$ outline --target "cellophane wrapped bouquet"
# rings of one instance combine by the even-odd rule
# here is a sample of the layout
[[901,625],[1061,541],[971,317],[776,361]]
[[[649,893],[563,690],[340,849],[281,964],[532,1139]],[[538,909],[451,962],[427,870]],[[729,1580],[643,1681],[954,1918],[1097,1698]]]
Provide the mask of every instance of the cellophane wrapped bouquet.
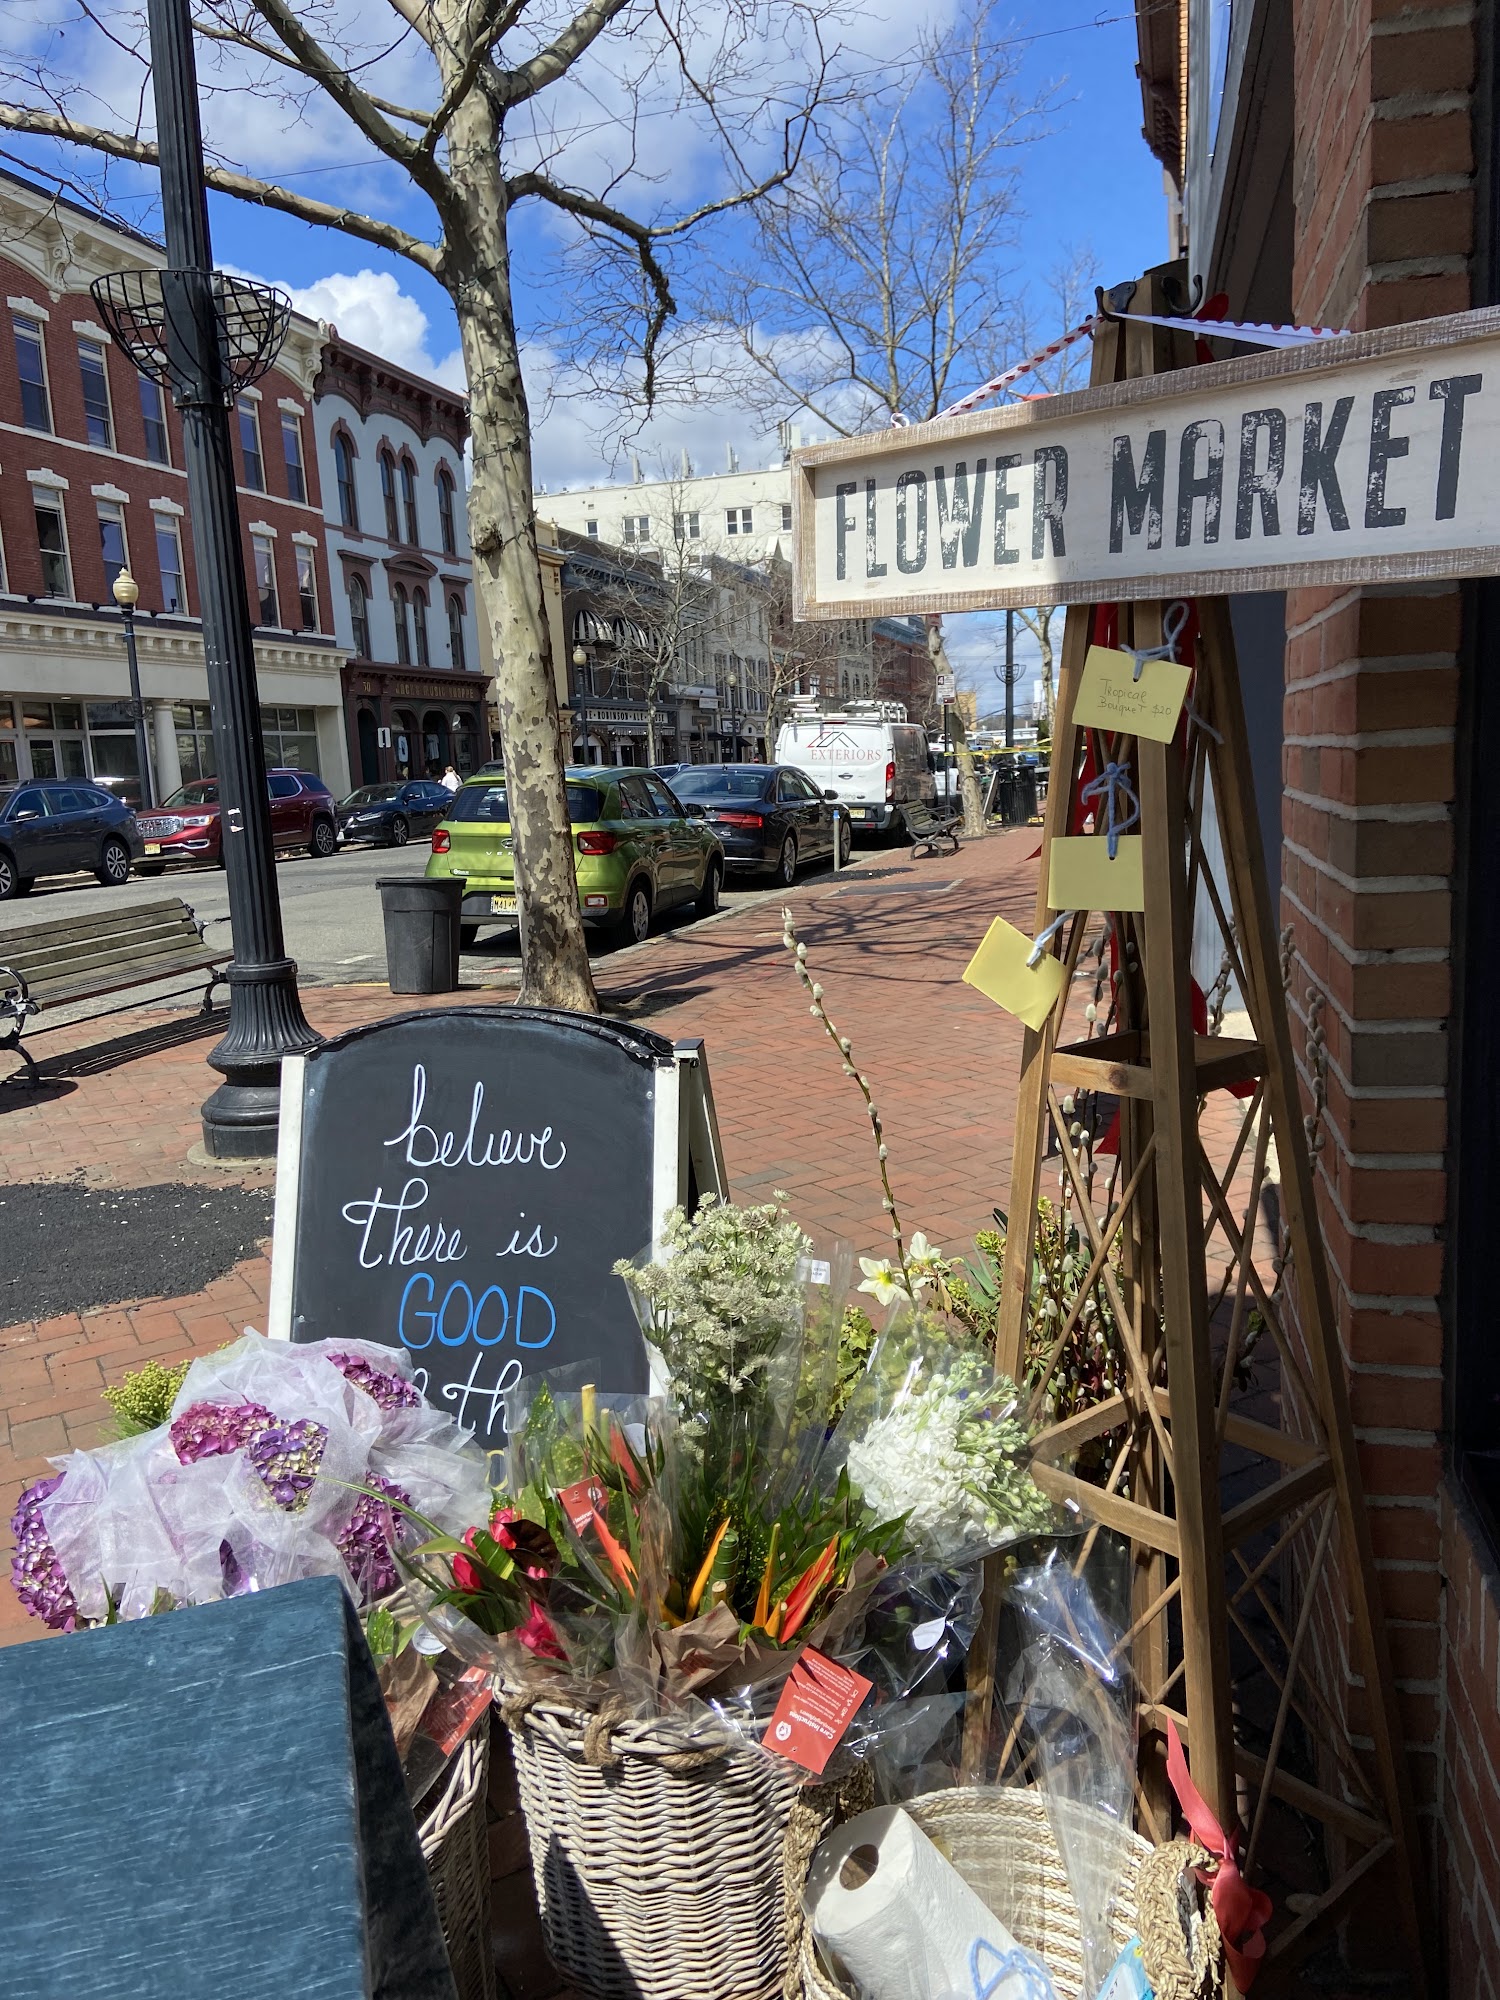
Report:
[[1014,1391],[916,1283],[870,1282],[899,1308],[853,1382],[842,1332],[853,1269],[847,1250],[820,1253],[781,1206],[707,1202],[694,1217],[673,1213],[657,1260],[621,1264],[646,1339],[656,1394],[625,1399],[600,1394],[575,1372],[527,1379],[509,1399],[506,1478],[488,1521],[458,1537],[433,1536],[402,1554],[412,1604],[460,1650],[459,1625],[485,1635],[503,1681],[594,1705],[621,1698],[641,1716],[707,1706],[752,1735],[763,1726],[794,1663],[808,1646],[850,1665],[875,1684],[876,1703],[940,1689],[973,1633],[979,1560],[1010,1542],[1049,1531],[1056,1517],[1026,1471],[1027,1439]]

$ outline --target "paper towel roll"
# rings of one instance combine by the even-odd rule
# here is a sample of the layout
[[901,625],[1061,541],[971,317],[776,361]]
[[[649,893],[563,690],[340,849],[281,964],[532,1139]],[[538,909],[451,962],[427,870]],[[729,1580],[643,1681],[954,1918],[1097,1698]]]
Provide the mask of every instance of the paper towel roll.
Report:
[[1052,1990],[1036,1959],[1022,1958],[1014,1939],[907,1813],[897,1806],[865,1812],[836,1830],[818,1847],[810,1869],[804,1903],[816,1939],[842,1963],[867,2000],[1031,2000]]

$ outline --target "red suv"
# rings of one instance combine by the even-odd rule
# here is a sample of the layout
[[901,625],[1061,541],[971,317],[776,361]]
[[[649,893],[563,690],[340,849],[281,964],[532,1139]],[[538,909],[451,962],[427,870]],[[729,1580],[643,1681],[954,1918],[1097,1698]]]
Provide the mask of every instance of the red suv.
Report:
[[[222,853],[218,780],[212,777],[185,784],[156,811],[136,815],[143,844],[143,857],[136,865],[136,873],[149,876],[161,873],[168,862],[221,864]],[[276,768],[267,774],[273,844],[278,851],[301,849],[325,858],[338,851],[334,804],[329,788],[312,772]]]

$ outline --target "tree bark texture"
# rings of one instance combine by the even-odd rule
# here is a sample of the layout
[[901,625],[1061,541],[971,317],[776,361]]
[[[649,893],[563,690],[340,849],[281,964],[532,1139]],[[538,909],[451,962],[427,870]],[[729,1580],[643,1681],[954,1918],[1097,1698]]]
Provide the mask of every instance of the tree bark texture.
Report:
[[479,612],[489,627],[506,768],[521,937],[521,1003],[599,1012],[578,901],[554,670],[536,541],[528,410],[518,350],[508,259],[506,198],[499,160],[499,124],[482,90],[475,88],[456,109],[449,132],[454,211],[448,219],[443,279],[456,308],[469,392],[473,459],[468,505]]

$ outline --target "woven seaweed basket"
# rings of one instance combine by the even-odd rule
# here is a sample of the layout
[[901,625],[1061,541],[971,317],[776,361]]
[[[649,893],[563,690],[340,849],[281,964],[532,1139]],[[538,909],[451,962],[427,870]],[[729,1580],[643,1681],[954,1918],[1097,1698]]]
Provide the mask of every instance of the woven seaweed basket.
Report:
[[[1083,1981],[1081,1924],[1045,1801],[1035,1791],[1003,1788],[947,1790],[912,1800],[905,1808],[1019,1943],[1042,1960],[1052,1978],[1059,2000],[1079,2000]],[[1123,1950],[1138,1929],[1136,1877],[1143,1860],[1154,1852],[1147,1840],[1129,1833],[1123,1867],[1109,1919],[1117,1949]],[[801,1961],[804,2000],[847,2000],[847,1990],[830,1978],[808,1928],[803,1937]],[[1063,1803],[1052,1807],[1066,1816],[1071,1836],[1081,1841],[1118,1842],[1118,1825],[1090,1808]]]
[[486,1805],[490,1718],[488,1708],[458,1751],[435,1804],[419,1823],[418,1834],[459,2000],[496,2000],[497,1988],[490,1933],[490,1876]]
[[707,1744],[667,1719],[629,1720],[610,1707],[591,1713],[555,1700],[501,1699],[501,1713],[510,1729],[541,1917],[549,1955],[574,1985],[598,2000],[766,2000],[781,1992],[788,1954],[783,1854],[794,1808],[806,1815],[805,1773],[728,1736]]

